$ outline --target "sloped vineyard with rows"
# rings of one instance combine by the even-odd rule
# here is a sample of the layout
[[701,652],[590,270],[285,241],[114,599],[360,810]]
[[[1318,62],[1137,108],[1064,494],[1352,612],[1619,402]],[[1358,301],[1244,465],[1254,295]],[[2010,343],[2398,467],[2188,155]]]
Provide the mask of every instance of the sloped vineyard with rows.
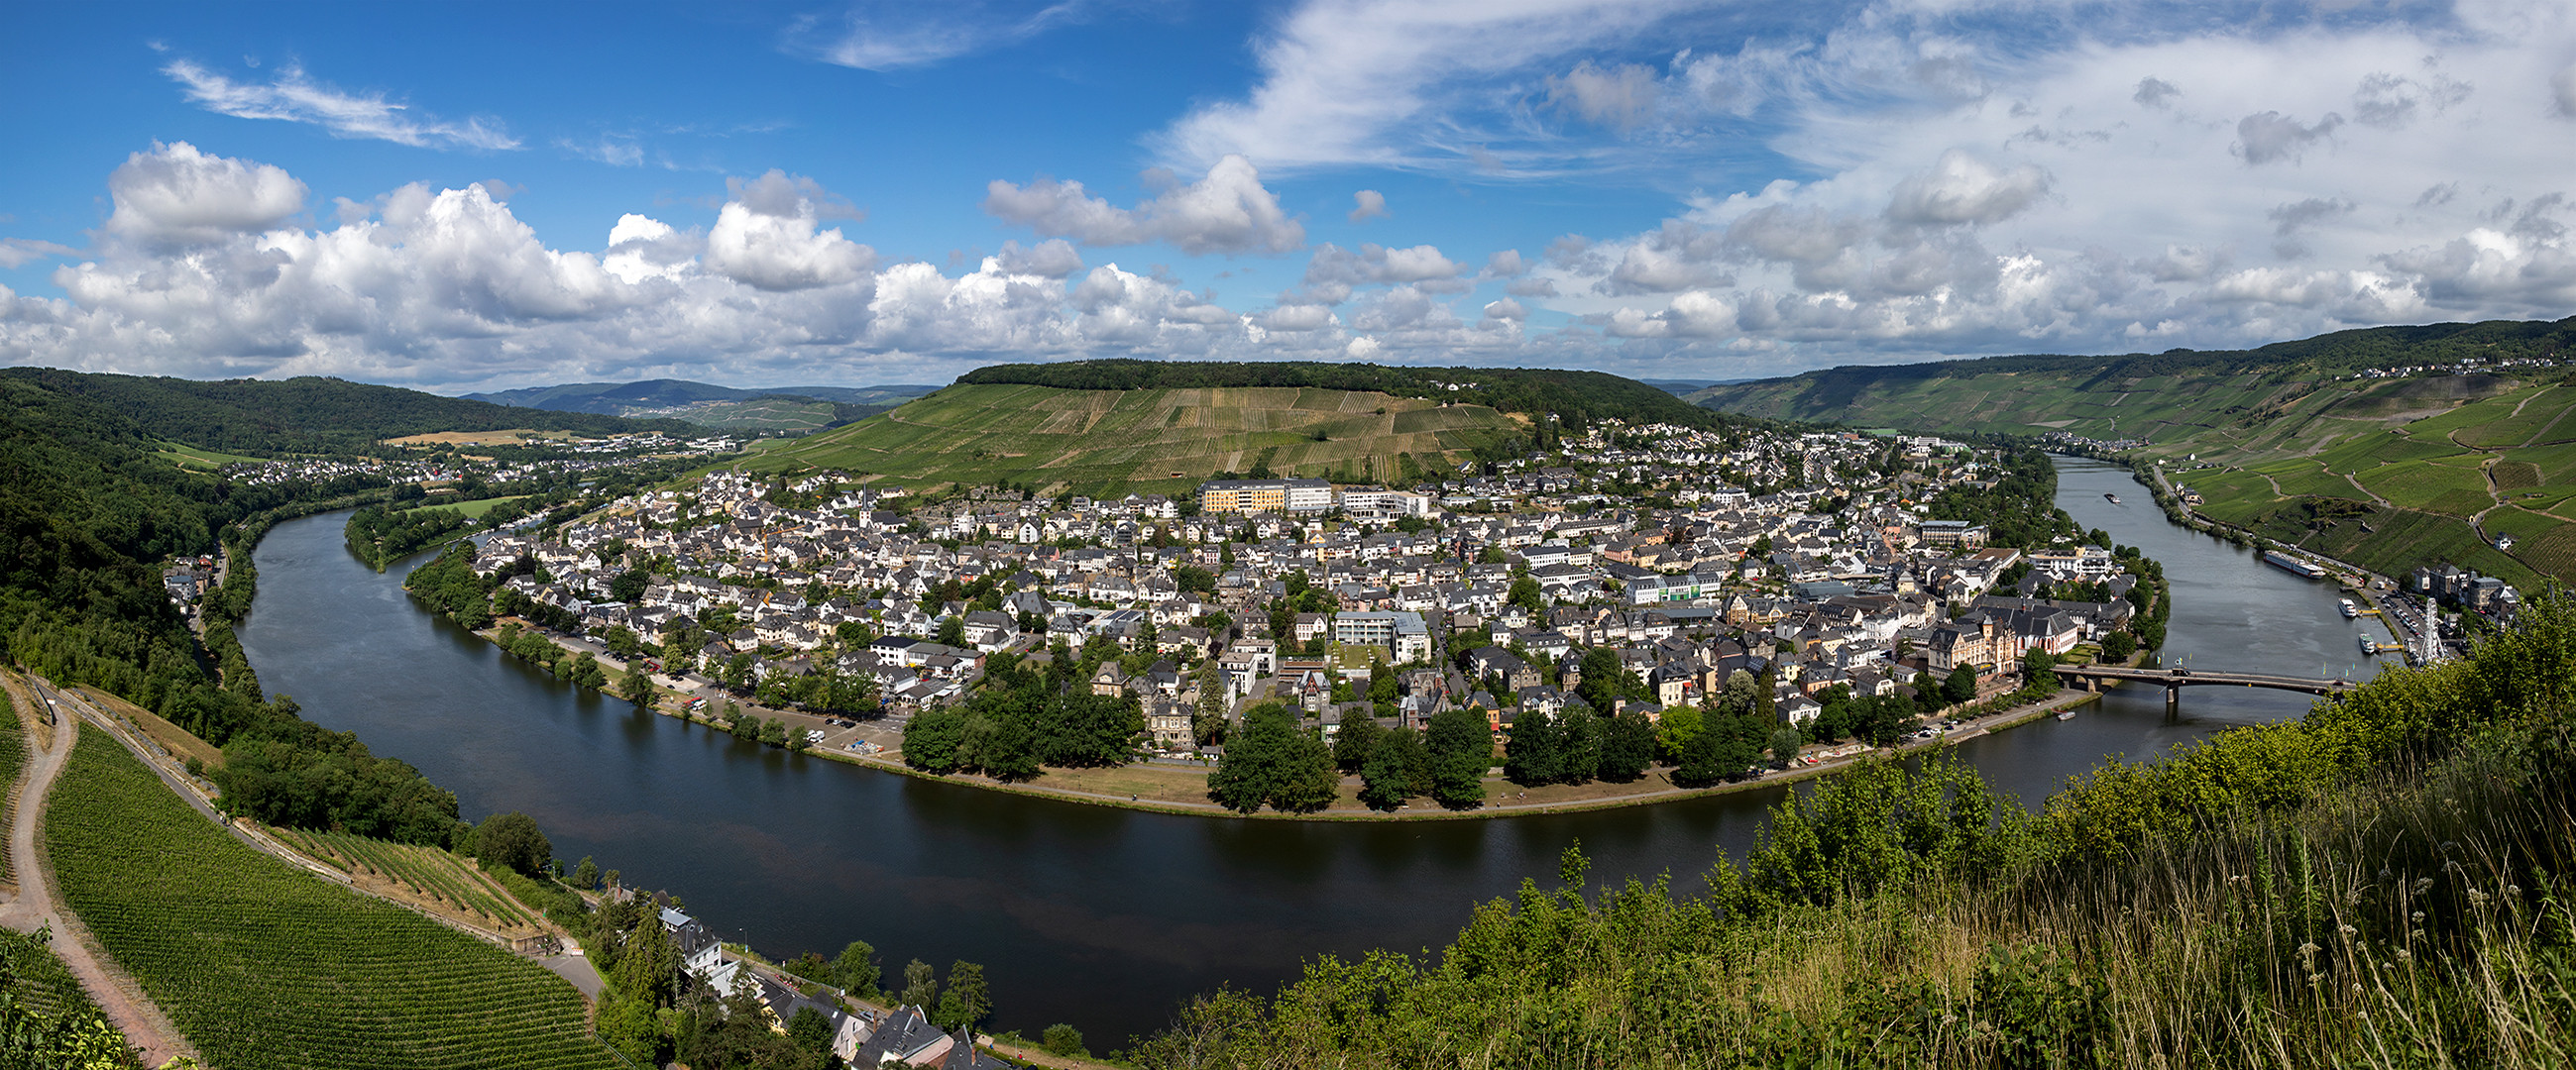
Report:
[[260,1068],[603,1068],[620,1065],[611,1050],[584,1034],[584,1004],[569,984],[535,964],[397,907],[360,896],[246,847],[184,805],[120,745],[93,729],[83,733],[47,807],[43,834],[66,901],[213,1065],[232,1070]]
[[368,838],[346,833],[271,827],[267,832],[309,856],[353,875],[370,874],[402,885],[414,893],[437,901],[474,924],[515,934],[541,928],[534,915],[504,893],[466,861],[438,848]]

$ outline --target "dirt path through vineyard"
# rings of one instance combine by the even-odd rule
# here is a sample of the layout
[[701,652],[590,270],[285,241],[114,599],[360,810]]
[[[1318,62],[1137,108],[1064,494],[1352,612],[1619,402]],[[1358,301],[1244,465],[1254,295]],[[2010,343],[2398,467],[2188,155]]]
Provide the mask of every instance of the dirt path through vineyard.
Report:
[[[14,899],[0,908],[0,924],[23,933],[50,926],[52,950],[131,1045],[141,1049],[143,1066],[159,1067],[178,1055],[196,1056],[196,1052],[128,975],[96,948],[85,928],[54,896],[51,866],[38,839],[49,789],[70,757],[85,704],[31,676],[21,676],[31,691],[31,722],[46,719],[48,706],[57,712],[49,748],[31,754],[25,784],[9,831],[8,848],[20,889]],[[30,731],[30,748],[41,736]]]

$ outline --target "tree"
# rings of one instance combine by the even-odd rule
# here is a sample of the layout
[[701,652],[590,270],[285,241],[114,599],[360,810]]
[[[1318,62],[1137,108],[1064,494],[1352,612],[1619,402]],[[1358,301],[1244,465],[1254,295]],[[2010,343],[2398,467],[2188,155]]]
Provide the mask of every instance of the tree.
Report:
[[924,711],[913,718],[904,731],[902,749],[905,762],[914,768],[939,774],[952,773],[963,767],[967,725],[965,715],[953,709],[941,708]]
[[2057,664],[2056,657],[2044,649],[2034,646],[2025,652],[2022,662],[2023,677],[2026,682],[2035,684],[2044,680],[2053,686],[2056,682],[2054,668]]
[[1575,701],[1554,718],[1563,760],[1560,782],[1572,784],[1588,783],[1597,777],[1602,761],[1605,724],[1589,706]]
[[1384,812],[1396,810],[1411,794],[1411,772],[1406,761],[1406,749],[1399,741],[1399,736],[1415,740],[1415,750],[1419,749],[1418,734],[1409,730],[1400,730],[1378,742],[1370,751],[1360,771],[1364,783],[1359,800],[1371,809]]
[[474,842],[476,855],[483,864],[505,866],[522,874],[534,876],[551,860],[551,845],[534,820],[526,814],[514,811],[490,816],[475,829]]
[[1542,711],[1532,709],[1521,712],[1512,725],[1510,736],[1505,746],[1505,774],[1512,782],[1527,787],[1556,783],[1564,774],[1564,754],[1559,730],[1554,720]]
[[1596,711],[1613,711],[1622,698],[1645,697],[1645,684],[1629,671],[1615,649],[1605,646],[1596,646],[1586,651],[1579,665],[1581,680],[1576,689],[1579,696]]
[[1284,765],[1286,776],[1271,794],[1269,801],[1279,811],[1291,813],[1309,813],[1324,810],[1338,797],[1340,776],[1331,751],[1317,733],[1299,730],[1293,733]]
[[598,886],[599,870],[590,856],[583,856],[576,867],[572,880],[574,887],[585,890],[594,889]]
[[1691,744],[1702,731],[1708,715],[1698,706],[1682,705],[1663,711],[1659,723],[1653,724],[1656,745],[1661,755],[1677,764]]
[[619,694],[639,706],[649,708],[654,704],[655,689],[644,667],[642,657],[628,659],[626,670],[620,681]]
[[933,1021],[944,1029],[971,1028],[991,1013],[990,995],[983,969],[979,964],[959,960],[952,963]]
[[2135,637],[2125,629],[2119,629],[2111,632],[2102,639],[2101,646],[2102,660],[2106,662],[2124,662],[2134,655],[2137,645]]
[[611,580],[609,589],[611,601],[631,604],[640,599],[650,584],[650,576],[643,569],[627,569]]
[[1490,726],[1482,713],[1458,706],[1436,714],[1430,723],[1425,744],[1430,760],[1432,784],[1430,794],[1439,804],[1452,809],[1476,808],[1484,801],[1483,776],[1491,764],[1492,738]]
[[813,1005],[799,1006],[785,1026],[786,1036],[800,1048],[808,1052],[819,1055],[829,1052],[835,1031],[829,1018]]
[[1248,815],[1266,804],[1286,812],[1309,812],[1327,807],[1338,792],[1339,775],[1331,752],[1317,736],[1298,727],[1296,715],[1281,703],[1265,702],[1246,711],[1243,730],[1232,738],[1216,769],[1208,778],[1210,798],[1229,808]]
[[1673,782],[1684,787],[1706,787],[1741,775],[1755,758],[1754,746],[1742,738],[1736,718],[1720,717],[1713,723],[1704,724],[1684,750],[1681,763],[1674,773]]
[[942,619],[936,631],[935,642],[952,647],[965,647],[967,644],[962,617],[952,615]]
[[1954,669],[1941,685],[1941,695],[1950,705],[1972,701],[1976,696],[1978,688],[1977,674],[1973,666],[1961,665]]
[[1336,765],[1344,772],[1359,773],[1366,765],[1374,745],[1386,731],[1374,719],[1366,717],[1346,718],[1337,733],[1333,748]]
[[642,1002],[649,1007],[671,1006],[678,997],[681,964],[678,950],[657,917],[648,915],[640,919],[618,953],[609,978],[622,996]]
[[1599,779],[1616,783],[1633,782],[1641,777],[1654,760],[1656,751],[1655,727],[1641,710],[1630,709],[1602,721],[1600,756],[1596,775]]
[[1508,591],[1507,600],[1508,604],[1519,606],[1534,614],[1543,614],[1546,609],[1545,595],[1539,585],[1531,576],[1523,575],[1514,579]]
[[904,971],[905,983],[899,1002],[904,1005],[927,1009],[938,1000],[938,990],[933,967],[917,958],[907,964]]
[[1058,1023],[1048,1026],[1042,1033],[1040,1047],[1052,1054],[1068,1057],[1087,1058],[1089,1054],[1083,1034],[1071,1024]]
[[1784,726],[1773,731],[1768,742],[1768,748],[1775,767],[1786,769],[1795,758],[1804,740],[1801,732],[1796,728]]
[[969,715],[974,728],[968,733],[967,762],[997,779],[1010,782],[1032,779],[1040,772],[1037,735],[1027,716],[1006,714],[996,715]]
[[851,941],[833,961],[832,970],[839,985],[860,999],[873,1000],[880,994],[881,969],[875,958],[875,948],[863,941]]

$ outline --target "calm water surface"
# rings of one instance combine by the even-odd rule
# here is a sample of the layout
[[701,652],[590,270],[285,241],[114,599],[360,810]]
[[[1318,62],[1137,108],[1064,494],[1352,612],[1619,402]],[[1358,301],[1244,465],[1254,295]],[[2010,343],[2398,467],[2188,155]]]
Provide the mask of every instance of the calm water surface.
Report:
[[[1741,853],[1780,789],[1590,814],[1452,822],[1350,825],[1165,816],[1032,799],[925,781],[765,748],[562,685],[413,604],[399,587],[404,566],[379,576],[348,553],[339,512],[279,524],[256,550],[260,593],[240,636],[267,689],[294,696],[316,723],[357,733],[379,754],[405,759],[457,794],[468,819],[515,809],[537,817],[567,862],[589,854],[636,887],[669,889],[715,929],[777,958],[869,940],[896,976],[906,960],[982,962],[994,989],[997,1029],[1076,1023],[1099,1049],[1158,1027],[1180,999],[1225,983],[1267,992],[1316,954],[1436,947],[1453,936],[1473,902],[1509,892],[1526,875],[1552,883],[1558,853],[1580,839],[1599,879],[1666,874],[1691,887],[1722,847]],[[2367,672],[2331,587],[2300,580],[2165,520],[2122,468],[2061,458],[2060,506],[2165,563],[2178,597],[2167,659],[2193,665],[2301,674]],[[2068,722],[2042,721],[1961,748],[2001,788],[2030,802],[2109,755],[2142,756],[2225,727],[2297,715],[2307,700],[2289,693],[2187,689],[2180,721],[2166,719],[2160,691],[2119,693]]]

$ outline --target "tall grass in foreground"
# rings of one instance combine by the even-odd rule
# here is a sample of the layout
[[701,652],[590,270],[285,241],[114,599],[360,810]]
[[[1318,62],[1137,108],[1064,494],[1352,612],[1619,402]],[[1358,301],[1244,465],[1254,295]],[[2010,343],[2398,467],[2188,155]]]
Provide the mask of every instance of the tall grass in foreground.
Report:
[[2396,674],[2293,722],[2231,732],[2162,762],[2098,769],[2032,815],[1998,803],[1972,770],[1936,760],[1917,773],[1887,763],[1828,780],[1780,805],[1755,850],[1714,868],[1707,893],[1676,897],[1663,881],[1583,891],[1581,857],[1569,851],[1562,891],[1526,883],[1515,897],[1482,905],[1453,944],[1427,959],[1379,951],[1354,962],[1322,958],[1271,1000],[1228,990],[1199,998],[1130,1054],[1145,1067],[2556,1067],[2576,1064],[2576,813],[2576,699],[2576,611],[2550,599],[2464,664]]

